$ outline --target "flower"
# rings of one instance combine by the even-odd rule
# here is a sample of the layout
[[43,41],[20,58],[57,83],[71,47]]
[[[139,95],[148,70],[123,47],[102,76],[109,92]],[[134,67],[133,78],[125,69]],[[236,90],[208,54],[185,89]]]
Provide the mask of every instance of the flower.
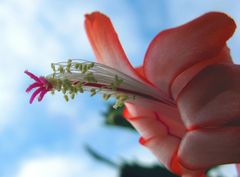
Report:
[[233,64],[226,42],[232,35],[236,26],[233,20],[225,14],[217,12],[208,13],[182,26],[161,32],[156,36],[150,44],[145,56],[143,65],[136,69],[132,67],[120,43],[117,35],[109,18],[98,11],[86,16],[85,25],[89,40],[94,50],[98,62],[104,64],[122,72],[135,79],[152,89],[157,91],[160,98],[165,98],[162,102],[153,102],[153,100],[143,100],[139,99],[126,101],[124,115],[141,134],[140,143],[149,148],[162,163],[169,169],[178,175],[187,176],[203,176],[206,170],[216,165],[228,163],[236,163],[240,162],[240,137],[239,139],[240,125],[239,117],[240,115],[240,88],[239,84],[240,80],[240,66]]
[[240,163],[240,140],[239,136],[240,126],[239,118],[240,114],[240,88],[239,83],[240,67],[232,62],[226,42],[232,35],[236,26],[233,20],[225,14],[217,12],[208,13],[182,26],[161,32],[151,42],[145,56],[143,66],[135,68],[131,65],[120,43],[117,35],[109,18],[100,12],[95,12],[86,16],[85,25],[87,34],[96,56],[98,63],[81,60],[71,59],[66,62],[55,63],[51,65],[53,73],[44,77],[37,77],[28,71],[24,72],[36,81],[28,87],[27,92],[37,88],[30,99],[30,104],[39,93],[38,101],[41,101],[44,95],[48,92],[60,91],[64,94],[64,98],[68,101],[69,97],[74,98],[76,94],[88,91],[92,97],[98,93],[102,93],[105,100],[113,96],[116,100],[115,108],[125,104],[124,115],[141,134],[140,143],[149,148],[166,167],[175,173],[182,176],[203,177],[206,170],[216,165],[228,163]]

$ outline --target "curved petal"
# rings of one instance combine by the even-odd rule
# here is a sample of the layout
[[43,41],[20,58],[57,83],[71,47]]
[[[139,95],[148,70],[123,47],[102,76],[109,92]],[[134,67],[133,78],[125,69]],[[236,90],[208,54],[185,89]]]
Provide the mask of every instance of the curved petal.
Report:
[[[140,134],[142,137],[139,141],[146,146],[157,156],[159,160],[169,168],[170,168],[170,165],[171,159],[176,150],[177,150],[180,139],[173,136],[172,135],[169,139],[168,128],[168,127],[157,120],[156,116],[154,112],[144,108],[145,107],[137,106],[132,104],[126,103],[125,111],[125,116],[136,129]],[[157,141],[161,141],[161,148],[159,148],[159,142]]]
[[217,165],[229,163],[240,163],[240,140],[239,136],[240,132],[240,127],[223,127],[225,128],[207,129],[201,129],[188,132],[186,136],[184,137],[182,141],[179,149],[178,154],[179,159],[183,165],[191,169],[195,170],[204,169]]
[[179,94],[182,90],[194,77],[197,74],[203,69],[210,65],[217,63],[232,63],[232,59],[230,55],[230,51],[229,51],[228,47],[224,47],[224,48],[219,54],[217,57],[206,60],[204,60],[201,62],[197,63],[185,70],[180,74],[176,77],[172,83],[171,88],[172,97],[173,97],[176,101]]
[[164,31],[158,34],[151,43],[147,51],[144,62],[144,71],[146,76],[150,81],[158,86],[162,90],[166,93],[171,94],[170,88],[173,81],[178,75],[191,66],[201,61],[211,59],[216,57],[222,50],[225,45],[226,40],[232,35],[234,31],[236,26],[233,20],[225,14],[216,12],[212,12],[204,15],[182,26]]
[[[177,109],[166,105],[162,103],[158,103],[158,105],[153,105],[152,101],[141,101],[137,99],[137,100],[133,101],[129,101],[125,104],[124,115],[128,120],[138,120],[133,123],[137,130],[138,130],[137,126],[139,129],[140,135],[142,127],[145,130],[150,129],[147,131],[152,131],[153,127],[158,125],[154,124],[159,124],[166,129],[167,133],[168,134],[175,137],[180,138],[185,135],[186,129],[183,123],[181,118]],[[156,132],[152,134],[152,136],[157,135],[158,128],[157,130]],[[152,124],[148,122],[150,118],[148,117],[151,117]],[[143,135],[142,135],[145,138],[150,138]],[[143,119],[143,118],[147,118],[148,119]],[[150,125],[155,125],[153,126]],[[160,127],[159,130],[160,132]]]
[[[169,115],[168,111],[171,110],[166,110],[160,114],[147,109],[144,107],[134,104],[127,103],[123,113],[127,119],[136,129],[140,133],[141,137],[139,141],[143,145],[149,149],[166,167],[178,175],[182,175],[188,177],[192,176],[197,177],[204,177],[204,170],[196,171],[190,170],[186,168],[178,162],[176,156],[183,133],[178,135],[179,127],[174,127],[173,128],[174,124],[169,124],[169,122],[164,122],[168,119],[163,120],[159,120],[157,114],[161,115],[165,114]],[[170,119],[172,117],[167,117]],[[174,117],[173,120],[174,122]]]
[[133,100],[128,100],[127,103],[131,103],[132,105],[139,106],[141,110],[142,108],[150,110],[150,111],[160,113],[158,114],[162,117],[170,117],[174,119],[177,118],[177,119],[179,118],[180,120],[180,115],[178,110],[176,106],[177,105],[169,105],[163,102],[157,101],[151,99],[147,99],[142,97],[137,97]]
[[147,139],[159,135],[163,135],[163,136],[167,135],[168,131],[166,126],[162,124],[159,123],[155,116],[154,112],[144,108],[140,106],[137,106],[132,104],[126,103],[125,106],[124,117],[132,123],[133,125],[140,134],[142,136]]
[[240,177],[240,163],[238,164],[237,165],[237,172]]
[[203,70],[193,78],[183,90],[180,94],[177,101],[181,116],[184,122],[188,129],[194,129],[204,127],[217,127],[226,125],[230,126],[235,124],[235,126],[240,125],[240,87],[240,66],[231,64],[219,64],[210,66],[209,66]]
[[98,62],[109,66],[114,68],[136,79],[140,80],[138,75],[135,71],[131,64],[130,64],[126,55],[122,47],[118,38],[118,36],[114,29],[114,28],[109,18],[103,14],[99,12],[93,12],[92,14],[86,15],[85,26],[85,27],[89,40],[97,58]]

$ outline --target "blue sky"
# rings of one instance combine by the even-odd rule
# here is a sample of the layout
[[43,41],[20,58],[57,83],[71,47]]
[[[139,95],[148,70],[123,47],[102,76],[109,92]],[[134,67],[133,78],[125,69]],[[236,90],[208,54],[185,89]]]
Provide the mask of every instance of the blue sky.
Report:
[[[106,109],[106,105],[99,97],[91,98],[87,95],[78,96],[75,100],[66,103],[60,94],[55,96],[47,95],[43,102],[29,105],[29,96],[24,91],[31,81],[22,72],[27,69],[39,75],[50,73],[50,62],[66,60],[70,58],[80,58],[94,60],[94,56],[83,27],[84,14],[97,10],[107,14],[111,19],[118,33],[123,46],[132,63],[136,66],[141,64],[147,47],[154,36],[161,30],[184,23],[208,11],[223,11],[233,17],[238,25],[240,21],[240,3],[236,0],[180,0],[134,0],[130,1],[122,0],[110,1],[106,0],[92,1],[74,0],[70,1],[64,0],[54,0],[50,1],[44,0],[1,0],[0,5],[0,55],[1,59],[0,82],[1,91],[0,98],[0,107],[1,111],[0,118],[0,176],[7,177],[74,177],[78,176],[93,177],[116,177],[118,173],[113,169],[97,163],[86,155],[83,149],[83,144],[89,144],[115,161],[120,162],[120,157],[131,160],[138,160],[147,164],[156,162],[155,158],[145,149],[138,144],[138,135],[122,130],[103,127],[101,113]],[[239,49],[240,33],[238,29],[229,43],[235,62],[240,63],[240,53]],[[229,177],[230,172],[234,174],[233,166],[228,166],[225,170]]]

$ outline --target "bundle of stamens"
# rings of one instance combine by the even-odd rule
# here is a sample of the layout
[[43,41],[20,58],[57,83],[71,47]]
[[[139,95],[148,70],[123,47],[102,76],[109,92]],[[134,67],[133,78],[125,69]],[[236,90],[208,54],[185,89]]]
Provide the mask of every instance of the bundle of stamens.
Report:
[[94,67],[96,63],[80,60],[68,60],[67,62],[55,63],[51,63],[51,67],[54,73],[45,77],[52,86],[52,94],[55,90],[60,91],[64,94],[65,101],[68,101],[70,96],[71,99],[73,99],[77,93],[84,93],[84,91],[89,91],[92,97],[98,93],[102,93],[105,100],[107,100],[111,97],[115,97],[117,101],[114,106],[115,109],[123,105],[124,101],[125,101],[130,97],[127,95],[123,93],[125,92],[117,91],[122,82],[124,81],[117,76],[119,75],[115,75],[114,78],[110,77],[106,80],[101,79],[98,77],[99,73],[97,75],[96,69],[99,67]]
[[[55,90],[56,91],[62,92],[66,101],[69,101],[69,98],[74,99],[77,93],[90,92],[90,95],[93,96],[100,92],[103,96],[103,99],[107,100],[111,97],[115,98],[116,102],[113,108],[117,108],[123,106],[124,102],[128,100],[133,100],[138,97],[141,97],[161,102],[164,102],[170,105],[173,104],[160,95],[156,90],[152,89],[141,82],[117,70],[107,66],[97,63],[84,60],[71,60],[71,59],[66,62],[52,63],[51,66],[53,73],[44,77],[40,77],[45,79],[50,86],[48,91],[50,91],[54,94]],[[32,88],[32,87],[27,89],[29,92]],[[34,93],[34,97],[37,95]],[[31,98],[32,102],[34,98]]]

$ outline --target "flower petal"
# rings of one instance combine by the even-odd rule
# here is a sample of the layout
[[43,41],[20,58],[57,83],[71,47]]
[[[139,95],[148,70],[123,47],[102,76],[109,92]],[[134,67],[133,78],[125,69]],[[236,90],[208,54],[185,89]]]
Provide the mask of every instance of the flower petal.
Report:
[[92,14],[86,15],[85,26],[86,30],[89,40],[97,58],[98,62],[109,66],[119,70],[120,71],[134,78],[139,80],[139,76],[135,71],[131,64],[130,64],[126,55],[122,47],[118,38],[118,36],[114,29],[114,28],[109,18],[103,14],[99,12],[93,12]]
[[165,92],[171,95],[170,87],[175,78],[181,73],[188,68],[204,60],[214,59],[222,50],[225,45],[226,40],[232,35],[234,31],[236,26],[233,20],[225,14],[216,12],[211,12],[213,13],[208,13],[186,24],[179,27],[164,31],[158,34],[151,43],[146,54],[144,62],[144,71],[146,76],[151,82],[155,84]]
[[[168,139],[168,127],[167,127],[156,119],[155,113],[142,107],[127,103],[126,102],[127,111],[126,111],[125,110],[125,115],[129,116],[127,117],[130,122],[136,129],[140,134],[143,137],[141,142],[151,150],[157,157],[160,161],[168,167],[170,167],[171,157],[172,159],[173,154],[177,149],[180,140],[179,139],[172,136]],[[161,147],[160,149],[159,144],[158,144],[161,139]],[[129,113],[127,115],[126,112]],[[142,142],[145,141],[144,143]]]
[[144,69],[143,64],[142,66],[136,67],[135,70],[141,77],[142,75],[142,78],[146,78],[144,74]]
[[[140,115],[139,110],[145,109],[149,111],[153,112],[155,117],[157,116],[156,120],[157,119],[159,119],[162,121],[171,129],[173,128],[173,131],[177,130],[175,131],[183,132],[185,128],[184,129],[183,123],[180,117],[180,115],[178,111],[176,106],[170,106],[165,103],[160,102],[149,99],[146,99],[139,97],[134,100],[128,100],[127,103],[130,103],[132,106],[133,104],[131,111],[136,110],[136,113]],[[126,107],[129,107],[129,105],[127,104],[128,106]]]
[[237,165],[237,172],[240,177],[240,163],[238,164]]
[[195,170],[204,169],[217,165],[228,163],[240,163],[240,140],[239,136],[240,132],[240,127],[223,127],[225,128],[207,129],[201,129],[188,132],[182,141],[178,153],[179,159],[183,165],[191,169]]
[[194,129],[204,127],[217,127],[226,125],[230,126],[234,124],[236,126],[240,125],[240,100],[240,66],[231,64],[220,64],[216,65],[209,66],[203,70],[193,78],[191,82],[186,86],[180,94],[177,101],[181,116],[184,122],[188,129]]
[[191,79],[193,79],[196,74],[209,65],[216,63],[232,63],[232,61],[228,47],[224,47],[224,48],[219,54],[217,57],[209,59],[210,60],[204,60],[201,62],[195,64],[184,71],[175,78],[171,86],[171,90],[172,96],[176,101],[179,94],[185,86],[189,83]]
[[[144,138],[150,138],[150,136],[146,136],[145,134],[141,134],[143,128],[144,130],[145,131],[154,131],[154,126],[160,126],[164,128],[159,128],[159,127],[155,129],[155,133],[153,132],[152,132],[151,136],[153,136],[157,135],[159,130],[165,128],[167,133],[168,134],[175,137],[180,138],[184,135],[186,130],[180,117],[179,113],[174,109],[163,104],[162,105],[158,105],[158,111],[149,105],[153,105],[145,100],[144,103],[138,103],[142,101],[137,100],[135,103],[133,102],[128,101],[125,105],[124,115],[131,123],[131,120],[139,120],[132,123]],[[150,121],[152,122],[147,122]]]
[[[184,132],[179,134],[178,132],[182,129],[178,127],[173,128],[175,124],[170,124],[174,122],[164,122],[168,119],[159,120],[157,115],[161,115],[163,118],[163,114],[173,115],[172,110],[164,109],[164,112],[158,113],[149,110],[144,107],[135,104],[125,103],[126,106],[124,110],[124,115],[140,134],[141,135],[140,142],[142,144],[150,150],[166,167],[175,173],[179,175],[188,176],[203,177],[204,170],[198,171],[194,171],[190,170],[179,164],[176,157],[176,153],[178,150],[181,138],[185,133],[184,127],[182,127]],[[167,117],[171,120],[175,121],[175,117]]]

